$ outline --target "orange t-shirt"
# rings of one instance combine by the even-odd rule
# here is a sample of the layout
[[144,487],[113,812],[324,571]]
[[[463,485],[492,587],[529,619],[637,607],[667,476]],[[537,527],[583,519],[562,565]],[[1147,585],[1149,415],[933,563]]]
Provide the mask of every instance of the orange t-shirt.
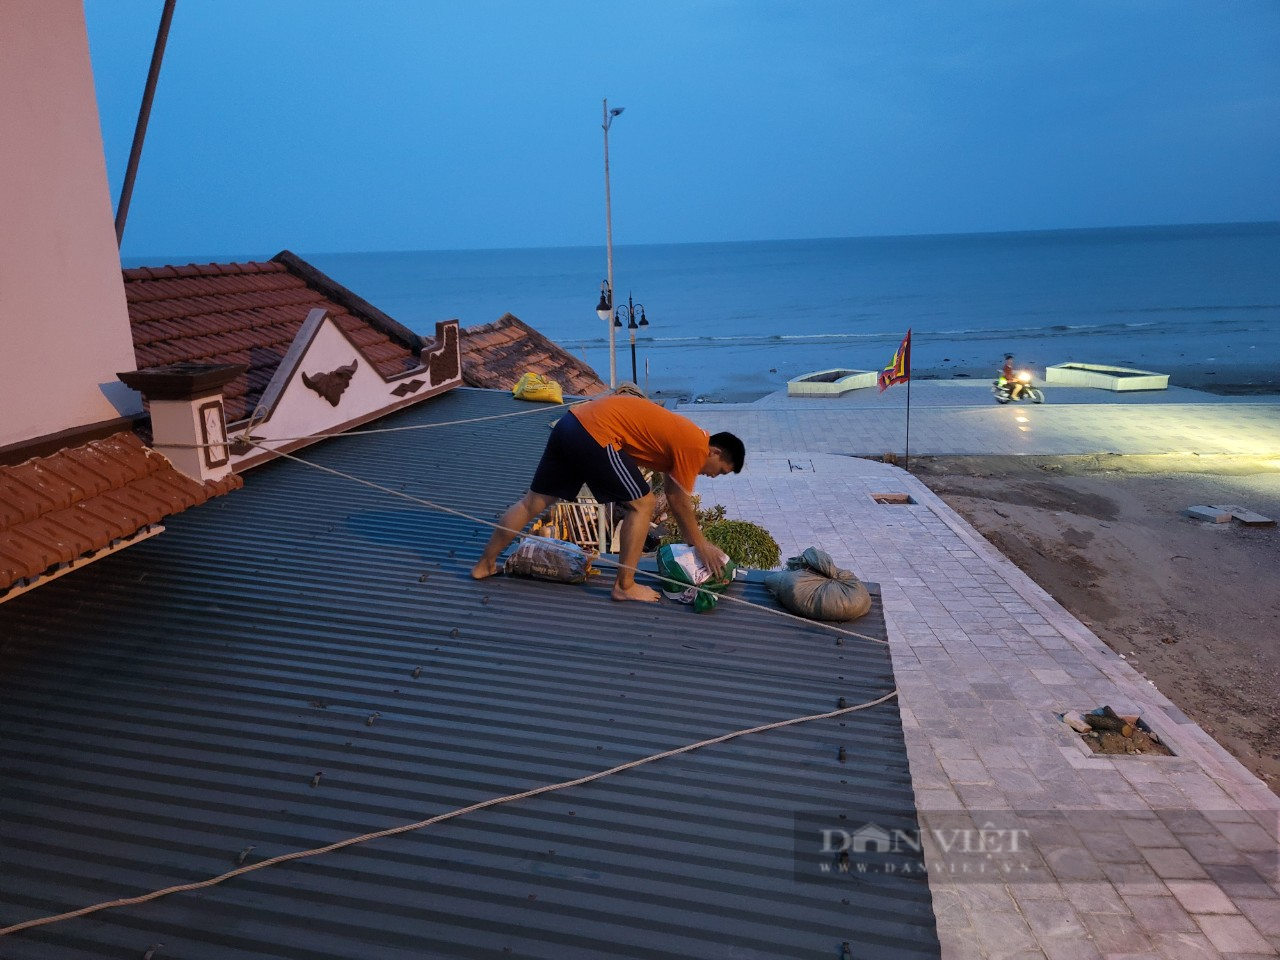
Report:
[[626,453],[642,466],[665,473],[679,486],[690,494],[709,453],[710,447],[708,434],[691,421],[646,399],[623,395],[609,395],[572,407],[571,413],[601,446],[611,446]]

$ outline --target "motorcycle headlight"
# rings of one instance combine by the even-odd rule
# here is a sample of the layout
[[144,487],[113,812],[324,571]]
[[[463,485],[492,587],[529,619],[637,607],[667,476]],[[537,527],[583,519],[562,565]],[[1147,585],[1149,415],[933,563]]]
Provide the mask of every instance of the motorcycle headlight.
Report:
[[1017,379],[1020,381],[1025,383],[1030,382],[1031,376],[1029,372],[1024,371],[1017,374]]

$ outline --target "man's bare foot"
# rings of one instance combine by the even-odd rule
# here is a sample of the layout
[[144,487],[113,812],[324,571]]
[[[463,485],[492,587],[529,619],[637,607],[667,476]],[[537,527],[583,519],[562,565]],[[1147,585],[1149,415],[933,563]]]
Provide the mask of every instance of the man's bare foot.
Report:
[[623,587],[615,584],[610,597],[616,601],[626,601],[655,602],[661,598],[659,592],[649,587],[632,582],[629,586]]
[[488,578],[497,574],[498,570],[496,561],[490,561],[480,560],[473,568],[470,575],[477,580]]

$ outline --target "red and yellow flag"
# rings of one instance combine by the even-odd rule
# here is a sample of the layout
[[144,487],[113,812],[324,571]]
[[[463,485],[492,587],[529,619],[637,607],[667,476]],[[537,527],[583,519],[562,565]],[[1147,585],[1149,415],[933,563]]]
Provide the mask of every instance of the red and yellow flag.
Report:
[[878,375],[878,382],[880,393],[891,386],[908,381],[910,377],[911,330],[909,329],[895,353],[891,362]]

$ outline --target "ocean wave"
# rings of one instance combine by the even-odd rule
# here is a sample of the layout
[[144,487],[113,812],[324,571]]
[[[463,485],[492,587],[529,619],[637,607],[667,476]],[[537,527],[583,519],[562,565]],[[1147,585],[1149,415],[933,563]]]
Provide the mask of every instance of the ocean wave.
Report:
[[[1108,322],[1002,327],[961,327],[942,329],[912,328],[916,341],[957,341],[974,340],[1090,337],[1120,334],[1137,335],[1149,330],[1164,335],[1190,332],[1205,333],[1214,330],[1241,330],[1243,321],[1227,318],[1179,324],[1156,321],[1112,321]],[[906,330],[858,332],[766,333],[722,335],[709,333],[683,336],[640,335],[636,344],[658,348],[699,347],[719,344],[727,346],[777,345],[866,344],[897,344]],[[608,343],[608,337],[560,338],[562,345],[579,344],[597,346]],[[629,342],[626,336],[617,336],[614,343],[626,346]]]

